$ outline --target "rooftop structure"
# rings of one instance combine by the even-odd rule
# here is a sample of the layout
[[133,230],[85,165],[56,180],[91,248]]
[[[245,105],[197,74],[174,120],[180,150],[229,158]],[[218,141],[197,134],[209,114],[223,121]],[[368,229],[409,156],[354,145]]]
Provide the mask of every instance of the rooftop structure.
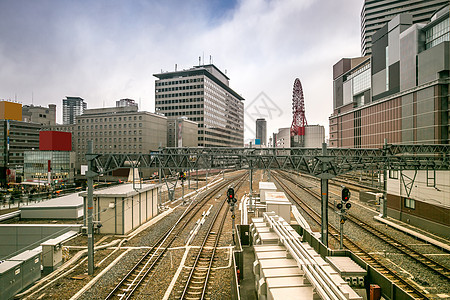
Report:
[[48,107],[44,107],[31,105],[24,105],[22,108],[22,120],[25,122],[39,123],[43,125],[56,125],[56,104],[49,104]]

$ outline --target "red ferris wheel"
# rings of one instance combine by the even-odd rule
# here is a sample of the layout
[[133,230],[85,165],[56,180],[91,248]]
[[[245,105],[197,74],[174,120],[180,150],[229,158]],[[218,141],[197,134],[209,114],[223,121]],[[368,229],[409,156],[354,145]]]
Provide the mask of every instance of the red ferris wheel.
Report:
[[302,87],[300,80],[297,77],[294,82],[293,93],[292,107],[293,111],[293,119],[292,124],[290,130],[291,137],[296,136],[305,136],[305,128],[307,124],[305,113],[305,109],[303,92]]

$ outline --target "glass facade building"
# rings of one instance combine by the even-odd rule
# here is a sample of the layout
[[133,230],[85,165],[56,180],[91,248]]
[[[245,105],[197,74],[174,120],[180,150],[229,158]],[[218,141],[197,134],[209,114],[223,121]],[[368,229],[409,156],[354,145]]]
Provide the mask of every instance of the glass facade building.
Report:
[[40,184],[48,183],[48,165],[50,161],[51,173],[51,183],[57,185],[64,183],[73,182],[74,177],[75,159],[75,153],[67,151],[24,151],[24,181],[31,182],[42,183]]

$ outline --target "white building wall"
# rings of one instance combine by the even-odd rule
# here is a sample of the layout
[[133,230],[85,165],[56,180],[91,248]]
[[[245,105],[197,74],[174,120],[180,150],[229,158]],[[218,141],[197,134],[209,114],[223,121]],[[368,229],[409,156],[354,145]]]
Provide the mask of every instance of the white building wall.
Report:
[[323,143],[325,142],[325,131],[324,126],[318,125],[307,125],[305,129],[305,147],[308,148],[321,148]]
[[280,128],[277,133],[276,148],[290,148],[290,128]]
[[[388,194],[391,194],[404,197],[408,197],[407,189],[410,189],[410,185],[407,184],[411,181],[407,178],[415,178],[409,197],[415,200],[425,202],[434,205],[450,208],[450,171],[436,171],[434,176],[434,171],[428,171],[428,186],[427,183],[427,171],[418,171],[416,175],[414,175],[414,171],[410,170],[401,171],[407,186],[406,190],[405,185],[402,181],[400,171],[395,172],[395,171],[388,172],[387,190]],[[433,187],[433,176],[435,180]]]

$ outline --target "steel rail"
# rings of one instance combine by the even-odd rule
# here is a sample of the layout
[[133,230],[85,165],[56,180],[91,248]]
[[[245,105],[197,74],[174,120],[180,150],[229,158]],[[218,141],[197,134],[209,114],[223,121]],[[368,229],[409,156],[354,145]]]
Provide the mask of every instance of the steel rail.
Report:
[[[351,240],[351,239],[344,235],[344,246],[358,256],[375,269],[393,282],[413,299],[431,299],[429,296],[420,290],[414,285],[401,277],[392,271],[373,256]],[[285,184],[274,173],[273,177],[277,182],[288,194],[294,201],[297,204],[317,223],[321,225],[321,218],[319,214],[302,200]],[[328,228],[331,235],[335,240],[338,240],[339,232],[335,227],[329,224]],[[309,192],[309,189],[304,188],[304,190]]]
[[[201,256],[210,236],[210,234],[225,204],[226,199],[221,201],[219,209],[217,209],[212,221],[208,228],[199,251],[196,257],[191,270],[186,281],[185,286],[179,299],[185,299],[186,295],[188,291],[191,280],[199,261]],[[208,260],[209,260],[207,270],[206,272],[201,294],[199,299],[204,299],[209,278],[216,250],[225,221],[228,213],[228,209],[227,207],[219,224],[219,227],[216,233],[212,250]],[[237,191],[243,183],[247,176],[241,178],[237,184],[236,189]]]
[[[381,231],[350,212],[348,212],[347,219],[370,234],[375,236],[392,247],[396,248],[399,251],[410,257],[430,270],[443,277],[447,280],[450,280],[450,269],[446,266],[426,256],[410,247],[404,243],[397,240],[388,234]],[[303,189],[299,183],[294,181],[289,177],[283,177],[294,184]],[[308,189],[308,192],[318,199],[321,197],[315,192]],[[329,204],[330,207],[334,208],[333,205]]]
[[[114,288],[105,299],[112,299],[117,296],[120,299],[130,299],[133,294],[143,281],[154,268],[166,252],[167,248],[175,239],[180,231],[183,230],[196,214],[200,211],[202,204],[206,203],[218,189],[221,189],[225,187],[232,181],[237,180],[234,178],[227,181],[221,182],[218,187],[215,188],[208,191],[201,201],[197,201],[194,205],[189,205],[173,226],[166,231],[158,240],[129,271]],[[134,271],[138,271],[136,276],[128,286],[128,288],[122,288],[128,284],[124,283],[136,272]],[[244,174],[236,177],[241,178],[247,175]],[[139,270],[140,266],[143,268]],[[162,246],[166,243],[165,247]]]

